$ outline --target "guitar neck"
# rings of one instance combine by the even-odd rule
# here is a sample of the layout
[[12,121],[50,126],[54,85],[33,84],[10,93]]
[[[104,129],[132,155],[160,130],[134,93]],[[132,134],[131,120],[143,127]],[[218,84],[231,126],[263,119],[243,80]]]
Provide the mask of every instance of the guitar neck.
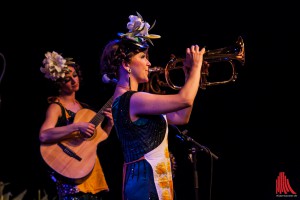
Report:
[[113,97],[113,95],[105,104],[98,112],[90,121],[90,123],[92,123],[96,126],[97,126],[103,121],[105,117],[102,113],[104,110],[112,105]]

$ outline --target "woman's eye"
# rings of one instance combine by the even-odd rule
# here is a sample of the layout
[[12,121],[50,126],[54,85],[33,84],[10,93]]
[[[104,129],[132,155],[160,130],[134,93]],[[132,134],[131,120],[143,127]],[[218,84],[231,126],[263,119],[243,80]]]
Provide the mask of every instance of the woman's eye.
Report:
[[64,81],[64,83],[66,83],[70,81],[72,79],[68,78],[65,78]]

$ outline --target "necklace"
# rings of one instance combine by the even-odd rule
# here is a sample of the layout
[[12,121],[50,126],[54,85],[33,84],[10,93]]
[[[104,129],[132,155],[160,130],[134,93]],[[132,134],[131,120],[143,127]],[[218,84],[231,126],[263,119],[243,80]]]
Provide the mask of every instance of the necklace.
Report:
[[119,87],[127,90],[128,92],[130,90],[129,86],[126,86],[118,84],[117,83],[116,87]]

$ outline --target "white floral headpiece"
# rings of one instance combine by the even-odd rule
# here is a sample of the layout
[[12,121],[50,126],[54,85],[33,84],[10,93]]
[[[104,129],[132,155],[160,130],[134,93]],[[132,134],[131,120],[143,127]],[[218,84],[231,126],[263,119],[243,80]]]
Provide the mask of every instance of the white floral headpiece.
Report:
[[54,81],[55,81],[60,78],[64,78],[66,73],[69,73],[70,71],[68,67],[68,64],[74,64],[76,63],[72,61],[71,62],[72,58],[64,58],[59,54],[57,52],[53,51],[54,52],[47,52],[45,55],[46,58],[43,61],[43,65],[45,66],[40,67],[40,71],[45,74],[45,77]]
[[148,42],[154,46],[151,40],[152,39],[162,38],[160,37],[162,36],[154,34],[150,34],[148,33],[154,26],[156,22],[156,19],[154,22],[152,26],[150,27],[149,23],[144,21],[141,15],[137,12],[137,16],[134,15],[130,15],[129,18],[130,22],[127,23],[127,29],[130,31],[126,33],[118,33],[118,35],[122,38],[124,38],[132,40],[136,42],[136,45],[143,47],[148,43],[145,42]]

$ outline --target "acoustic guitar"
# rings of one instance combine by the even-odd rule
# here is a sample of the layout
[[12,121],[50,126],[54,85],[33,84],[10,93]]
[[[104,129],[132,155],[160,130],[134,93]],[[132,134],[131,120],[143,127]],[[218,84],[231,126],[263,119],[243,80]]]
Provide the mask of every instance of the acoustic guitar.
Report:
[[74,122],[88,122],[93,123],[96,127],[94,134],[89,138],[81,136],[75,137],[76,138],[67,139],[57,143],[45,144],[40,144],[40,152],[42,157],[46,164],[59,174],[76,182],[80,182],[86,178],[91,172],[94,166],[96,160],[97,154],[97,147],[99,143],[107,139],[108,135],[103,131],[101,131],[101,127],[100,125],[103,121],[105,117],[102,113],[103,110],[111,106],[113,98],[112,96],[101,109],[97,113],[89,109],[82,109],[77,112],[74,119]]

